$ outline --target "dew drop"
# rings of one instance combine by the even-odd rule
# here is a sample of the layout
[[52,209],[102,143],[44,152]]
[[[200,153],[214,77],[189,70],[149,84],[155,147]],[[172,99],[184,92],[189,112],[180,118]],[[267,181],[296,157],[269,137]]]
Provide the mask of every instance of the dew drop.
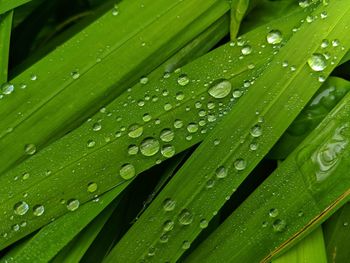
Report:
[[74,79],[78,79],[80,77],[80,73],[78,71],[75,71],[71,72],[71,77]]
[[141,126],[137,124],[134,124],[129,127],[128,137],[129,136],[131,138],[136,138],[140,137],[143,133],[143,126]]
[[98,187],[96,183],[94,182],[90,182],[92,183],[89,183],[87,187],[87,191],[90,193],[92,193],[96,191]]
[[14,213],[18,215],[22,215],[26,214],[29,209],[29,205],[25,202],[23,201],[21,201],[17,203],[14,206]]
[[168,129],[163,129],[160,134],[160,139],[165,142],[169,142],[173,140],[174,138],[174,132],[172,130]]
[[22,179],[23,180],[27,180],[30,176],[30,174],[26,172],[24,174],[23,172]]
[[12,226],[12,230],[16,232],[19,231],[20,227],[19,224],[16,224]]
[[191,124],[188,124],[187,128],[188,132],[192,133],[196,133],[198,130],[198,124],[194,123],[189,123]]
[[178,119],[174,121],[174,127],[177,129],[179,129],[183,127],[183,121]]
[[94,140],[88,140],[87,145],[88,148],[90,148],[94,147],[96,143],[95,142]]
[[1,90],[3,94],[7,95],[11,94],[14,90],[15,89],[13,84],[9,83],[5,83],[1,85]]
[[176,95],[176,100],[181,101],[185,98],[185,96],[183,92],[178,92]]
[[191,243],[190,242],[186,240],[186,242],[185,240],[182,244],[182,249],[186,250],[190,248]]
[[66,206],[69,211],[74,211],[78,209],[80,204],[79,200],[75,199],[71,199],[67,201],[67,205]]
[[137,154],[139,150],[138,146],[137,146],[133,144],[131,145],[129,145],[128,150],[128,154],[131,155],[135,155]]
[[245,169],[246,167],[246,161],[243,159],[238,159],[234,161],[234,166],[236,170],[241,171]]
[[150,114],[146,113],[147,114],[144,114],[142,118],[144,122],[149,122],[152,118]]
[[191,212],[187,209],[183,209],[179,215],[178,218],[179,223],[183,225],[187,225],[191,224],[193,220],[193,216]]
[[248,55],[252,53],[252,47],[250,45],[246,45],[242,47],[241,52],[243,55]]
[[287,226],[285,221],[280,219],[276,219],[273,223],[273,230],[276,232],[281,232],[285,231],[285,230]]
[[141,77],[140,80],[140,84],[144,85],[148,83],[149,79],[146,77]]
[[236,98],[240,98],[242,95],[242,91],[238,89],[235,89],[232,94],[233,97]]
[[271,210],[270,208],[269,215],[269,216],[273,218],[278,216],[279,213],[278,210],[279,209],[273,208]]
[[202,219],[202,221],[201,219],[199,225],[201,229],[207,228],[208,226],[208,221],[206,219]]
[[173,211],[174,210],[176,205],[176,201],[173,200],[169,198],[168,198],[166,199],[165,199],[163,203],[163,207],[164,211],[169,212],[169,211]]
[[152,137],[149,137],[145,139],[141,142],[140,149],[141,153],[145,156],[152,156],[156,154],[159,150],[160,146],[159,141]]
[[27,155],[31,155],[35,154],[36,150],[36,146],[33,144],[26,144],[24,148],[25,152]]
[[177,81],[180,86],[186,86],[190,81],[190,80],[186,74],[182,74],[178,77]]
[[215,172],[215,174],[217,177],[218,178],[225,178],[227,175],[227,171],[225,167],[223,166],[221,166],[217,168]]
[[317,72],[322,71],[327,67],[326,57],[322,54],[318,53],[314,53],[308,60],[308,64],[309,66],[312,70]]
[[260,137],[262,134],[262,130],[260,126],[258,125],[253,126],[250,130],[250,132],[251,136],[256,137]]
[[33,212],[34,216],[39,216],[43,215],[43,214],[45,210],[44,206],[42,205],[37,205],[33,207]]
[[212,86],[208,89],[208,93],[213,97],[217,99],[225,98],[231,91],[232,87],[231,83],[227,80],[219,80],[215,82],[214,82]]
[[174,221],[170,220],[167,220],[163,225],[163,229],[165,232],[169,232],[169,231],[173,230],[174,226]]
[[169,158],[170,158],[175,155],[175,147],[172,145],[164,145],[163,147],[162,145],[161,152],[161,153],[164,157]]
[[166,234],[162,234],[160,237],[159,241],[162,243],[167,243],[169,239],[169,236]]
[[93,131],[100,131],[102,127],[100,123],[99,124],[98,122],[94,124],[93,127]]
[[136,175],[134,166],[131,164],[127,163],[127,164],[122,165],[119,171],[120,176],[125,180],[129,180],[133,178]]
[[283,39],[281,31],[277,30],[271,30],[267,35],[266,39],[269,44],[277,44],[281,43]]

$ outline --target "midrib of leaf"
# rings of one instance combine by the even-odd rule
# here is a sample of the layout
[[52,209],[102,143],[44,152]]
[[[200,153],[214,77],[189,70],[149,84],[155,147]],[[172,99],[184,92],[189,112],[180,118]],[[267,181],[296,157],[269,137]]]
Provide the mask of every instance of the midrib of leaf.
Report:
[[[229,129],[235,128],[231,122],[230,126],[229,123],[233,120],[237,120],[239,115],[238,112],[240,108],[239,105],[243,105],[243,104],[247,105],[248,101],[251,105],[260,105],[254,100],[262,101],[263,99],[264,98],[269,99],[269,105],[277,105],[282,103],[276,103],[275,97],[272,100],[267,97],[266,96],[262,98],[261,96],[250,96],[249,98],[249,93],[252,92],[252,89],[257,89],[257,87],[251,87],[247,94],[243,99],[238,102],[239,104],[234,109],[232,113],[228,116],[226,118],[217,128],[217,133],[213,132],[199,148],[196,152],[194,156],[200,156],[204,151],[208,152],[203,156],[201,160],[202,162],[196,165],[194,164],[196,159],[195,159],[191,157],[189,161],[183,166],[179,173],[181,174],[185,174],[187,175],[194,171],[197,171],[194,173],[207,174],[208,174],[208,169],[204,172],[202,167],[208,167],[209,165],[204,165],[204,160],[209,161],[209,160],[204,158],[209,158],[209,152],[215,151],[214,150],[212,144],[212,141],[216,138],[214,137],[223,138],[229,134],[225,134],[219,129],[225,130],[226,128],[226,132]],[[305,57],[312,54],[315,48],[311,49],[310,50],[308,46],[309,46],[313,47],[319,40],[321,41],[319,34],[318,37],[313,41],[307,46],[304,45],[303,49],[304,53],[300,54],[299,61],[297,61],[297,64],[300,69],[297,71],[295,73],[299,80],[303,80],[307,76],[309,81],[314,81],[315,83],[313,89],[314,93],[316,91],[316,87],[317,87],[322,84],[317,81],[317,80],[313,79],[314,77],[310,75],[310,69],[306,68],[306,70],[302,72],[306,74],[297,74],[301,72],[301,69],[305,69],[306,59],[309,57]],[[178,209],[189,207],[190,210],[191,208],[187,205],[189,204],[195,199],[196,199],[198,204],[200,202],[198,197],[195,195],[200,191],[197,186],[196,190],[192,189],[191,189],[190,193],[192,193],[189,195],[187,194],[181,198],[180,196],[182,195],[184,191],[177,190],[176,195],[177,193],[176,197],[183,199],[187,200],[185,201],[180,203],[180,208]],[[157,260],[170,260],[176,260],[178,256],[177,254],[172,254],[172,253],[168,251],[172,249],[171,248],[171,244],[168,243],[167,246],[168,250],[167,250],[163,245],[161,250],[160,251],[163,255],[158,255],[156,256]],[[257,163],[264,155],[268,151],[267,147],[272,147],[275,141],[271,141],[273,140],[277,140],[278,138],[276,134],[272,137],[274,139],[268,138],[269,139],[266,144],[266,141],[264,147],[265,149],[263,151],[259,151],[259,155],[261,155],[257,158],[254,158],[254,165],[258,164]],[[293,115],[295,115],[302,109],[302,105],[305,104],[312,95],[312,91],[308,91],[310,92],[303,97],[304,101],[302,101],[297,105],[297,109],[293,109]],[[251,121],[246,118],[249,116],[245,116],[245,122],[239,126],[240,130],[248,130],[246,129],[253,126],[251,125],[254,125],[253,119],[256,119],[256,117],[251,117]],[[300,42],[301,39],[306,36],[301,35],[301,33],[297,33],[297,35],[295,39],[290,41],[290,42],[286,44],[290,47],[294,45],[299,46],[296,43]],[[257,79],[256,83],[252,86],[259,86],[258,82],[262,85],[259,85],[264,88],[265,84],[270,82],[268,80],[267,83],[264,77],[265,76],[265,78],[269,79],[269,75],[264,75],[262,77]],[[220,164],[223,164],[222,160],[225,160],[227,156],[226,153],[223,157],[221,153],[220,157],[215,156],[215,159],[219,159],[220,161],[216,164],[215,168],[213,166],[213,172],[210,168],[211,173],[209,174],[214,174],[215,169],[220,166]],[[290,80],[286,77],[284,78],[287,78],[286,84],[282,84],[287,86],[281,91],[284,91],[283,95],[288,98],[288,92],[285,92],[285,90],[295,93],[291,90],[291,85],[292,81],[287,81]],[[293,56],[290,55],[288,56],[288,54],[290,50],[287,50],[287,46],[285,46],[280,52],[277,56],[278,57],[283,57],[281,58],[289,57],[288,58]],[[317,31],[314,29],[321,29],[322,27],[317,25],[315,26],[310,25],[307,27],[307,31],[303,32],[309,34],[312,32]],[[162,198],[165,198],[166,194],[168,196],[172,196],[173,192],[172,191],[175,187],[175,182],[180,183],[176,181],[172,184],[172,190],[171,188],[162,195]],[[277,64],[271,69],[270,70],[276,74],[280,71],[281,71],[282,66]],[[108,258],[107,262],[111,262],[112,258],[115,260],[117,258],[114,256],[118,254],[117,250],[118,252],[122,251],[117,249],[116,249],[111,257]],[[244,171],[244,175],[246,176],[253,168],[253,164],[251,164],[249,168],[248,166]],[[229,152],[233,152],[237,153],[237,146],[235,150],[235,146],[239,143],[235,144],[229,143],[229,145],[233,145],[233,148],[230,148]],[[281,96],[280,89],[277,89],[277,94],[275,95],[276,92],[273,92],[274,96],[278,97],[281,98]],[[147,254],[146,249],[147,248],[140,248],[145,252],[137,251],[140,253],[143,253],[143,255]],[[323,37],[326,37],[331,33],[334,31],[332,31],[324,33]],[[283,123],[283,129],[285,129],[288,127],[287,122]],[[185,181],[187,182],[182,181],[185,185],[189,185],[192,183],[189,181]],[[151,242],[155,245],[155,239],[151,238],[148,238],[153,240],[151,241],[143,241],[146,242]],[[172,214],[171,220],[172,219],[176,219],[177,214]],[[225,144],[225,154],[227,151],[227,142],[228,144],[227,140],[224,144]],[[340,20],[336,19],[331,22],[337,24]],[[267,121],[265,120],[266,123],[274,123],[274,125],[276,121],[271,121],[273,120]],[[326,71],[327,76],[330,72],[330,68],[332,67],[329,67]],[[164,253],[168,255],[170,257],[161,258],[164,254]],[[158,206],[161,201],[160,200],[152,207]],[[122,244],[119,249],[125,248],[127,247],[123,246],[125,243]],[[284,132],[280,129],[282,128],[277,128],[279,133]],[[142,255],[140,254],[139,253],[138,259],[142,259]],[[137,223],[141,224],[141,223],[148,219],[145,219],[144,221],[138,221]],[[217,188],[216,187],[216,192],[220,192],[221,191]],[[131,252],[126,254],[126,255],[131,256]],[[236,138],[240,138],[240,137],[238,133],[238,137],[236,133]],[[172,232],[172,238],[174,238],[174,232]],[[276,106],[276,110],[280,109],[281,108]],[[292,121],[290,116],[288,120],[288,121]],[[348,42],[344,41],[346,42],[345,46],[347,47]],[[217,150],[214,155],[218,155],[218,154]],[[241,181],[245,178],[240,178],[240,182]],[[286,100],[284,99],[280,100],[281,102]],[[197,170],[198,167],[200,167],[200,171]],[[191,236],[190,239],[185,239],[188,240],[193,239],[192,238]],[[126,243],[131,241],[129,240],[124,242],[126,242]],[[342,50],[341,54],[345,53]],[[197,181],[199,180],[197,179],[192,179]],[[164,218],[162,217],[159,219],[161,220]],[[174,246],[174,253],[176,248]],[[179,251],[178,251],[178,253],[184,253]],[[277,86],[279,82],[277,82],[276,86]],[[185,180],[185,177],[181,179]],[[155,212],[153,208],[152,212]],[[210,215],[208,219],[209,221],[210,217]],[[175,175],[175,180],[176,180],[176,176]],[[338,28],[339,30],[339,26],[338,24]],[[283,50],[285,50],[284,54]],[[286,57],[285,55],[286,53],[287,55]],[[204,186],[202,189],[204,190]],[[242,125],[247,124],[244,126]],[[233,193],[231,192],[232,193],[227,193],[229,194]],[[346,11],[343,12],[346,13]],[[230,177],[230,175],[227,176]],[[232,191],[232,189],[229,190]],[[155,235],[157,235],[156,232]],[[135,253],[135,251],[132,252]],[[344,17],[343,15],[342,18]],[[206,148],[204,147],[207,146]],[[239,182],[238,185],[240,184]],[[154,230],[155,232],[155,227]],[[118,249],[118,244],[117,247]]]

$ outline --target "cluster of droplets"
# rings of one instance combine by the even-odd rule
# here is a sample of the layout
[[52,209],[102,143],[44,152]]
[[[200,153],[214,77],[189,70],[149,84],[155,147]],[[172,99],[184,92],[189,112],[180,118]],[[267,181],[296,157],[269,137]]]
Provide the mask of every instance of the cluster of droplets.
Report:
[[[279,213],[278,209],[274,208],[272,208],[268,211],[268,215],[269,217],[272,221],[272,230],[277,233],[280,233],[285,231],[287,227],[287,224],[285,220],[281,219],[278,218],[279,214]],[[265,228],[269,226],[269,225],[268,221],[264,221],[262,224],[262,227]]]

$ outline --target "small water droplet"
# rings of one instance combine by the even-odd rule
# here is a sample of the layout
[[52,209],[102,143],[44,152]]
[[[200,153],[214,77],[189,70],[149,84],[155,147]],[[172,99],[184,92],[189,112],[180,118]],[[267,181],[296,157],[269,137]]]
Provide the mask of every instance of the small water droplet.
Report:
[[270,208],[269,215],[269,216],[273,218],[278,216],[279,213],[278,210],[279,209],[273,208],[271,210]]
[[252,53],[252,47],[250,45],[246,45],[242,47],[241,52],[243,55],[248,55]]
[[74,211],[78,209],[80,204],[79,200],[75,199],[71,199],[67,201],[67,205],[66,206],[69,211]]
[[146,113],[145,113],[142,118],[144,122],[149,122],[152,118],[150,114]]
[[26,214],[29,209],[29,205],[25,202],[23,201],[21,201],[17,203],[14,206],[14,213],[18,215],[22,215]]
[[185,98],[185,96],[183,92],[178,92],[176,95],[176,100],[181,101]]
[[169,232],[169,231],[173,230],[175,223],[174,225],[174,221],[170,220],[167,220],[163,225],[163,229],[165,232]]
[[281,232],[285,231],[285,230],[287,226],[285,220],[277,219],[273,222],[273,230],[276,232]]
[[168,199],[165,199],[163,203],[163,207],[164,211],[169,212],[169,211],[173,211],[174,210],[176,205],[176,201],[175,201],[170,198],[166,198]]
[[227,175],[227,171],[225,167],[224,166],[220,166],[216,169],[215,174],[217,177],[218,178],[225,178]]
[[90,148],[94,147],[96,143],[95,142],[94,140],[88,140],[87,145],[88,148]]
[[182,244],[182,249],[186,250],[190,248],[191,243],[190,242],[186,240],[186,242],[185,240]]
[[194,123],[189,123],[191,124],[188,124],[187,128],[188,132],[192,133],[196,133],[198,130],[198,124]]
[[143,133],[143,126],[141,126],[137,124],[134,124],[129,127],[128,137],[129,136],[131,138],[136,138],[140,137]]
[[208,89],[208,93],[213,97],[217,99],[225,98],[231,91],[232,87],[231,83],[227,80],[222,80],[222,79],[214,82],[212,86]]
[[95,192],[97,189],[98,188],[97,183],[93,182],[92,182],[88,184],[87,189],[88,192],[91,193]]
[[179,129],[183,127],[183,121],[178,119],[174,121],[174,127],[177,129]]
[[74,79],[78,79],[80,77],[80,73],[76,70],[72,72],[71,73],[71,77]]
[[201,229],[207,228],[208,226],[208,221],[205,219],[201,219],[199,225]]
[[93,131],[100,131],[102,127],[102,125],[101,124],[97,122],[97,124],[96,122],[93,126]]
[[318,71],[316,72],[322,71],[327,67],[327,63],[326,59],[324,55],[319,53],[314,53],[308,60],[308,64],[313,71]]
[[32,155],[36,153],[36,146],[33,144],[26,144],[24,148],[26,154],[28,155]]
[[20,227],[19,224],[16,224],[12,226],[12,230],[16,232],[19,231]]
[[169,239],[169,236],[166,234],[162,234],[160,237],[159,241],[162,243],[167,243]]
[[146,77],[141,77],[140,80],[140,84],[144,85],[148,83],[149,79]]
[[234,166],[236,170],[241,171],[245,169],[246,167],[246,161],[243,159],[236,159],[238,160],[234,161]]
[[191,224],[193,220],[193,216],[191,212],[187,209],[183,209],[179,215],[178,218],[179,223],[183,225],[187,225]]
[[137,146],[133,144],[131,145],[129,145],[128,150],[128,154],[131,155],[135,155],[137,154],[139,150],[138,146]]
[[15,88],[13,84],[9,83],[5,83],[1,85],[1,90],[3,94],[7,95],[11,94],[14,90]]
[[170,158],[175,155],[175,147],[172,145],[164,145],[163,147],[162,145],[161,152],[161,153],[164,157],[169,158]]
[[34,216],[39,216],[43,215],[43,214],[45,210],[44,206],[42,205],[37,205],[33,207],[33,212]]
[[181,74],[178,78],[177,81],[180,86],[186,86],[190,81],[189,77],[185,74]]
[[135,169],[133,165],[129,163],[122,165],[119,172],[120,176],[125,180],[129,180],[133,178],[136,174]]
[[267,35],[266,39],[269,44],[277,44],[281,43],[283,39],[281,31],[277,30],[271,30]]
[[30,176],[30,174],[26,172],[24,174],[23,172],[22,179],[23,180],[27,180]]
[[262,130],[260,126],[258,125],[253,126],[250,130],[250,132],[251,136],[256,137],[260,137],[262,134]]

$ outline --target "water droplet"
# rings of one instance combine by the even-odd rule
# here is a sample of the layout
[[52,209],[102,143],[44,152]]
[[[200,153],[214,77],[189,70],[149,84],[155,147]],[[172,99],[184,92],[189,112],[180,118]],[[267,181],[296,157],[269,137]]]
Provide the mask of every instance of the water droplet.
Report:
[[16,232],[19,231],[20,227],[19,224],[16,224],[12,226],[12,230]]
[[273,230],[276,232],[283,232],[286,228],[287,226],[285,221],[280,219],[276,219],[273,223]]
[[149,79],[146,77],[141,77],[140,80],[140,84],[143,84],[144,85],[148,83]]
[[100,131],[102,127],[100,123],[99,124],[98,122],[94,124],[93,127],[93,131]]
[[25,152],[27,155],[31,155],[35,154],[36,150],[36,146],[33,144],[26,144],[24,148]]
[[266,221],[265,220],[262,224],[262,227],[265,228],[268,226],[268,222]]
[[112,10],[112,14],[113,16],[117,16],[119,14],[119,10],[118,5],[115,4]]
[[182,249],[186,250],[190,248],[191,243],[188,241],[184,241],[182,244]]
[[131,155],[135,155],[137,154],[139,150],[138,146],[134,145],[129,145],[128,150],[128,154]]
[[271,210],[270,208],[269,215],[269,216],[273,218],[278,216],[279,213],[278,210],[279,209],[273,208]]
[[167,243],[169,239],[169,236],[166,234],[162,234],[160,237],[159,241],[162,243]]
[[160,134],[160,139],[165,142],[169,142],[173,140],[174,138],[174,132],[172,130],[168,129],[163,129]]
[[142,118],[144,122],[149,122],[152,118],[150,114],[146,113],[147,114],[144,114]]
[[161,149],[161,153],[164,157],[168,158],[172,158],[170,157],[174,156],[175,152],[175,147],[171,145],[164,145]]
[[242,91],[238,89],[235,89],[232,94],[233,97],[236,98],[240,98],[242,95]]
[[183,127],[183,121],[182,121],[178,119],[174,121],[174,127],[177,129],[179,129]]
[[98,188],[97,183],[93,182],[92,182],[88,184],[87,189],[88,192],[91,193],[95,192],[97,189]]
[[159,150],[160,146],[159,141],[152,137],[149,137],[145,139],[141,142],[140,149],[141,153],[145,156],[152,156],[156,154]]
[[327,39],[323,39],[321,43],[321,48],[327,48],[329,45],[329,41]]
[[94,147],[96,143],[95,142],[94,140],[88,140],[87,145],[88,148],[90,148]]
[[191,224],[193,220],[193,216],[191,212],[187,209],[183,209],[179,215],[178,218],[179,223],[183,225],[187,225]]
[[151,257],[155,255],[156,249],[154,247],[150,247],[148,250],[148,254],[147,255]]
[[300,217],[304,216],[304,212],[303,211],[299,211],[298,214],[299,218]]
[[316,72],[322,71],[327,67],[327,63],[326,59],[324,55],[319,53],[314,53],[308,60],[308,64],[313,71],[318,71]]
[[23,172],[22,179],[23,180],[27,180],[30,176],[30,174],[26,172],[24,174]]
[[33,212],[34,216],[39,216],[43,215],[43,214],[45,210],[44,206],[42,205],[37,205],[33,207]]
[[240,171],[245,169],[246,167],[246,161],[243,159],[238,159],[234,162],[234,166],[236,170]]
[[23,201],[21,201],[17,203],[14,206],[14,213],[18,215],[22,215],[26,214],[29,209],[29,205],[25,202]]
[[78,209],[80,204],[79,200],[75,199],[71,199],[67,201],[67,205],[66,206],[69,211],[74,211]]
[[181,74],[178,78],[177,80],[178,84],[182,86],[186,86],[190,81],[190,80],[186,74]]
[[241,52],[243,55],[247,55],[251,54],[252,50],[252,47],[250,45],[246,45],[242,47]]
[[322,11],[320,15],[321,19],[324,19],[328,17],[328,13],[325,11],[323,11],[323,13]]
[[201,229],[207,228],[208,226],[208,221],[206,219],[202,219],[201,218],[200,223],[199,225]]
[[75,71],[71,72],[71,77],[74,79],[78,79],[80,77],[80,73],[78,71]]
[[256,137],[260,137],[262,134],[262,130],[260,126],[258,125],[253,126],[250,130],[250,132],[251,136]]
[[163,229],[165,232],[169,232],[169,231],[173,230],[175,223],[174,225],[174,221],[170,220],[167,220],[163,225]]
[[30,80],[34,81],[37,80],[37,76],[34,74],[30,76]]
[[127,164],[122,165],[122,167],[121,167],[119,172],[121,177],[125,180],[129,180],[133,178],[136,175],[134,166],[131,164],[127,163]]
[[215,81],[212,86],[208,89],[208,93],[213,97],[219,99],[224,98],[231,92],[232,86],[230,82],[226,80],[217,80],[219,81]]
[[185,98],[185,96],[183,92],[178,92],[176,95],[176,100],[181,101]]
[[7,95],[11,94],[14,90],[15,88],[13,84],[9,83],[5,83],[1,85],[1,90],[3,94]]
[[169,198],[168,198],[164,200],[163,205],[163,209],[168,212],[168,211],[172,211],[174,210],[176,205],[176,201],[173,200]]
[[336,39],[332,41],[332,46],[334,47],[338,47],[340,45],[340,41],[337,39]]
[[225,178],[227,175],[227,171],[225,167],[223,166],[221,166],[217,168],[215,172],[215,173],[218,179],[219,178]]
[[141,126],[137,124],[134,124],[129,127],[128,137],[129,136],[131,138],[136,138],[140,137],[143,133],[143,126]]
[[198,130],[198,124],[194,123],[189,123],[191,124],[188,124],[187,128],[188,132],[192,133],[196,133]]
[[283,39],[281,31],[277,30],[271,30],[267,35],[267,42],[270,44],[277,44],[281,43]]

